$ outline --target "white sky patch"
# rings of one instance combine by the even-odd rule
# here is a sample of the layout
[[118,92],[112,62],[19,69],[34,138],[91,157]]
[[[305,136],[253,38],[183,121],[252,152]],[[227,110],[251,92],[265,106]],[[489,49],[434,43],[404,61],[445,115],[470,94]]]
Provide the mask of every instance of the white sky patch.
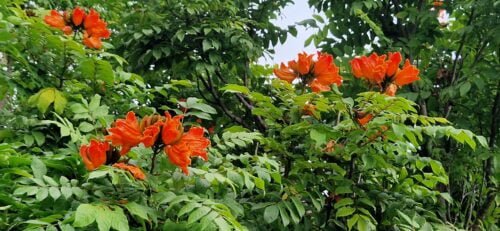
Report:
[[[305,40],[314,33],[314,29],[307,29],[302,26],[297,26],[297,37],[294,37],[289,34],[284,44],[279,43],[274,47],[275,53],[272,57],[265,56],[260,58],[258,61],[259,64],[271,64],[269,65],[279,64],[297,58],[297,54],[303,52],[303,51],[309,54],[315,53],[318,49],[311,43],[308,47],[304,47]],[[286,6],[281,12],[281,15],[277,19],[272,21],[274,24],[283,28],[301,21],[312,18],[314,12],[307,3],[307,0],[296,0],[294,4]]]

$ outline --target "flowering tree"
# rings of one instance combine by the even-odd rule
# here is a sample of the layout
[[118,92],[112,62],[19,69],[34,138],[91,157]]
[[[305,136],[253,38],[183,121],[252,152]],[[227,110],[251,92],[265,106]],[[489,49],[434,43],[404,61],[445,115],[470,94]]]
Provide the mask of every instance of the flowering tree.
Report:
[[[7,123],[0,125],[0,151],[2,174],[0,188],[1,229],[54,230],[172,230],[280,230],[294,228],[300,230],[335,229],[350,230],[401,229],[452,230],[458,227],[441,219],[441,200],[453,202],[451,195],[440,190],[450,183],[441,161],[418,154],[426,141],[446,137],[473,149],[487,145],[486,139],[467,130],[454,128],[446,118],[417,114],[417,104],[398,95],[399,89],[423,79],[418,68],[408,59],[403,63],[402,52],[394,51],[381,55],[375,53],[346,60],[336,59],[325,51],[315,54],[299,53],[297,59],[273,68],[250,65],[250,61],[262,52],[259,48],[244,50],[273,41],[273,33],[264,31],[274,27],[265,23],[286,1],[265,1],[257,6],[265,17],[252,14],[256,1],[221,1],[209,5],[203,1],[173,1],[154,9],[147,3],[131,3],[135,14],[122,13],[123,5],[113,1],[90,7],[72,6],[62,11],[14,3],[0,4],[0,52],[5,63],[0,80],[7,86],[1,95],[0,116]],[[148,9],[141,19],[155,21],[168,15],[173,20],[199,17],[199,23],[171,34],[173,25],[139,27],[135,19]],[[166,30],[173,38],[169,44],[161,44]],[[363,86],[357,93],[346,89],[354,85]],[[144,77],[124,70],[140,72]]]

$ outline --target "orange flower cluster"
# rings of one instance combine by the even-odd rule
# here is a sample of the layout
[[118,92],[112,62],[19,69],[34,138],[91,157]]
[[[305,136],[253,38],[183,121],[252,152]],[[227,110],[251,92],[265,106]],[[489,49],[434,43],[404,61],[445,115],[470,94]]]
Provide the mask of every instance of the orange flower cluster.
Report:
[[45,23],[46,23],[52,27],[57,28],[61,30],[67,35],[71,35],[75,31],[83,31],[83,42],[87,47],[95,49],[100,49],[102,46],[101,38],[109,38],[111,33],[109,29],[107,29],[107,23],[101,19],[99,13],[92,9],[91,9],[87,15],[84,10],[79,7],[77,7],[70,12],[66,11],[62,14],[55,10],[51,10],[49,15],[45,16],[44,19]]
[[393,53],[389,52],[388,55],[384,55],[378,56],[375,52],[369,56],[365,56],[354,58],[351,62],[352,73],[357,78],[363,78],[367,80],[371,83],[380,87],[385,94],[392,96],[394,96],[398,88],[420,79],[418,76],[419,71],[413,64],[412,66],[407,58],[402,69],[399,66],[402,60],[401,54],[398,52]]
[[125,119],[118,119],[115,123],[114,127],[108,129],[110,135],[105,137],[106,140],[111,141],[112,145],[117,146],[121,146],[120,155],[124,155],[128,153],[131,148],[143,143],[145,147],[151,147],[157,139],[162,121],[157,118],[155,123],[151,123],[153,117],[145,117],[141,122],[141,124],[139,124],[134,112],[128,112]]
[[[125,155],[134,147],[142,143],[146,147],[151,147],[155,145],[161,146],[163,142],[165,152],[172,163],[180,167],[185,174],[189,174],[188,167],[191,163],[191,157],[196,156],[208,161],[207,148],[210,144],[210,140],[204,137],[204,128],[200,127],[191,127],[188,132],[184,132],[184,128],[182,123],[183,115],[172,117],[169,113],[165,113],[165,117],[158,115],[146,116],[139,122],[134,112],[128,112],[125,119],[118,119],[108,131],[110,134],[106,136],[104,141],[91,140],[90,144],[81,146],[80,150],[80,154],[87,169],[91,171],[105,164],[113,164],[114,167],[129,171],[135,178],[141,180],[145,179],[145,175],[139,167],[120,162],[116,163],[120,157]],[[120,152],[115,152],[108,142],[115,147],[120,147]],[[161,139],[159,138],[161,131]]]
[[289,61],[288,66],[281,62],[280,68],[274,69],[274,73],[277,77],[290,83],[292,83],[295,79],[300,78],[302,82],[309,85],[314,92],[330,91],[330,85],[335,84],[339,87],[342,83],[342,78],[339,74],[339,68],[333,63],[333,56],[325,53],[317,52],[317,61],[313,60],[313,54],[308,55],[308,54],[305,52],[298,54],[298,59]]
[[210,145],[210,141],[204,137],[204,129],[201,127],[191,127],[188,132],[184,133],[184,129],[181,121],[183,117],[181,114],[173,117],[167,112],[165,114],[166,119],[163,125],[162,136],[162,140],[165,145],[165,152],[172,163],[180,167],[187,176],[189,172],[186,166],[190,165],[192,156],[197,156],[202,158],[206,161],[208,158],[206,148]]

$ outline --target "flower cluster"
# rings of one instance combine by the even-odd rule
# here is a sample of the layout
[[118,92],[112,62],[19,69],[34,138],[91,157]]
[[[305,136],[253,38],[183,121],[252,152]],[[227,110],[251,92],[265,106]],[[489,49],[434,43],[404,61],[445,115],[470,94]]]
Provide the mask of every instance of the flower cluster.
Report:
[[[142,143],[147,148],[155,146],[164,148],[165,153],[173,164],[179,166],[186,175],[189,174],[187,167],[191,164],[191,157],[196,156],[208,161],[207,148],[210,144],[210,140],[204,137],[204,127],[192,127],[185,133],[182,122],[183,116],[179,115],[172,117],[167,111],[164,117],[159,115],[146,116],[139,122],[134,112],[128,112],[125,119],[117,119],[112,127],[108,129],[109,135],[105,136],[105,141],[90,140],[90,144],[81,146],[80,153],[84,164],[89,171],[94,170],[100,166],[106,164],[113,164],[114,167],[129,171],[135,178],[143,180],[145,176],[141,169],[136,166],[121,162],[117,163],[121,156],[125,156],[132,148]],[[119,152],[110,146],[110,142],[113,147],[120,147]]]
[[65,35],[70,35],[74,32],[83,31],[82,40],[84,45],[90,48],[96,49],[100,49],[102,46],[101,38],[109,38],[111,33],[109,29],[107,29],[107,23],[101,19],[99,13],[92,9],[90,10],[88,14],[82,9],[79,7],[77,7],[71,11],[66,11],[62,14],[55,10],[51,10],[49,15],[45,16],[44,19],[45,23],[46,23],[52,27],[57,28],[63,31]]
[[298,78],[305,84],[309,85],[314,92],[330,91],[330,85],[335,84],[339,87],[342,83],[342,78],[339,74],[339,69],[333,62],[333,57],[329,54],[317,52],[317,60],[313,60],[313,54],[309,55],[304,52],[299,54],[298,55],[298,59],[289,61],[288,66],[281,62],[280,68],[274,69],[274,73],[277,77],[290,83],[291,83]]
[[374,53],[369,56],[365,56],[354,58],[351,62],[352,73],[357,78],[363,78],[367,80],[372,84],[380,87],[382,92],[390,96],[394,96],[398,88],[420,79],[418,76],[419,71],[413,64],[412,66],[407,58],[402,69],[399,67],[402,60],[401,54],[398,52],[393,53],[389,52],[388,55],[382,55],[380,56]]

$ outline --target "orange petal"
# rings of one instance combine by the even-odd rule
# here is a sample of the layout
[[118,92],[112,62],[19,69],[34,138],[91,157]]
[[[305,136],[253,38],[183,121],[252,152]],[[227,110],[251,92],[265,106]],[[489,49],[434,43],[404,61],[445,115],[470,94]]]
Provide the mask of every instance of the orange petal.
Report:
[[173,117],[167,112],[165,112],[166,119],[164,123],[163,122],[162,135],[162,139],[164,144],[167,145],[173,144],[175,143],[182,137],[184,129],[181,121],[184,117],[182,115],[178,115]]
[[79,7],[76,7],[73,11],[72,16],[72,20],[74,25],[77,26],[81,25],[86,15],[84,10]]
[[406,85],[420,79],[418,76],[419,72],[419,71],[415,66],[410,64],[409,60],[407,59],[404,66],[402,70],[398,70],[394,78],[394,83],[400,86]]
[[167,145],[165,148],[165,152],[167,155],[171,163],[181,168],[185,175],[186,175],[190,174],[187,167],[191,164],[191,160],[190,158],[191,154],[191,150],[188,147],[185,142],[180,142],[174,145]]
[[364,76],[362,69],[361,62],[362,62],[360,58],[355,58],[350,62],[351,66],[352,73],[356,78],[360,78]]
[[210,146],[210,140],[204,137],[204,129],[201,127],[193,127],[181,138],[181,142],[185,142],[187,146],[191,149],[191,156],[198,156],[202,158],[206,161],[208,160],[207,151],[208,146]]
[[363,117],[358,119],[357,119],[359,124],[363,126],[367,124],[373,117],[373,115],[372,114],[368,114]]
[[273,70],[274,73],[279,79],[284,80],[290,83],[298,77],[296,73],[284,64],[282,62],[281,65],[279,69],[277,68]]
[[309,84],[313,92],[319,92],[330,91],[331,89],[329,85],[325,85],[320,83],[317,79],[315,79]]
[[298,54],[297,70],[301,75],[305,75],[309,73],[312,62],[312,59],[313,55],[308,55],[308,54],[304,52]]
[[147,177],[146,176],[142,170],[138,167],[134,165],[123,163],[119,162],[121,163],[116,163],[112,166],[114,167],[128,171],[133,175],[135,179],[142,180],[143,180]]
[[63,17],[59,12],[55,10],[51,10],[50,13],[50,15],[45,16],[44,19],[45,23],[46,23],[52,27],[60,29],[63,29],[66,25],[66,24]]
[[393,53],[389,52],[388,55],[387,67],[386,74],[388,76],[392,76],[395,74],[399,67],[399,65],[402,60],[401,54],[399,52],[395,52]]

